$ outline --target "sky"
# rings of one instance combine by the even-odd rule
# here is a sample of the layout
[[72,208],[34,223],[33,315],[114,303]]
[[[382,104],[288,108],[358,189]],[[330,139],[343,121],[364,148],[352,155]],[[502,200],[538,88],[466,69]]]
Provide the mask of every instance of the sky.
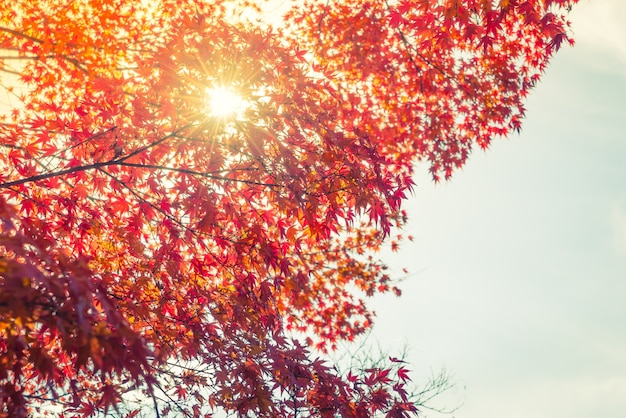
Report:
[[[418,186],[407,206],[410,218],[406,232],[415,236],[414,242],[405,242],[398,253],[382,255],[398,276],[404,266],[413,274],[402,283],[403,297],[383,296],[372,301],[377,313],[374,338],[392,352],[408,345],[414,380],[419,381],[445,367],[457,387],[437,399],[436,406],[459,407],[451,416],[458,418],[556,418],[626,418],[626,24],[626,0],[581,0],[570,15],[577,45],[561,49],[527,102],[527,114],[521,134],[497,140],[487,152],[476,152],[450,182],[432,185],[424,168],[417,179]],[[437,418],[445,416],[424,410],[426,417]]]

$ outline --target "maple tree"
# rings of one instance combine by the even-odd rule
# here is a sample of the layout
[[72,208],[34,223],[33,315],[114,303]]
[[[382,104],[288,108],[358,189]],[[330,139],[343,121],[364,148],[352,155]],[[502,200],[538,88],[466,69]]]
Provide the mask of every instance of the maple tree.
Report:
[[[254,2],[186,0],[133,1],[125,0],[18,0],[0,3],[0,73],[9,103],[0,121],[0,414],[19,417],[40,414],[84,417],[113,410],[130,417],[139,415],[141,407],[153,408],[157,415],[200,416],[219,410],[243,416],[410,416],[418,409],[406,386],[409,379],[404,363],[394,358],[385,366],[340,372],[316,353],[357,337],[373,324],[364,297],[397,290],[374,254],[395,227],[401,228],[406,216],[401,205],[411,187],[414,163],[427,161],[434,179],[447,178],[466,161],[473,146],[486,148],[493,138],[520,129],[524,98],[539,79],[553,53],[569,38],[565,14],[576,0],[420,0],[304,1],[294,5],[277,28],[247,17],[260,13]],[[231,88],[243,99],[237,113],[220,115],[208,111],[209,90]],[[132,394],[144,394],[151,401],[130,408]]]

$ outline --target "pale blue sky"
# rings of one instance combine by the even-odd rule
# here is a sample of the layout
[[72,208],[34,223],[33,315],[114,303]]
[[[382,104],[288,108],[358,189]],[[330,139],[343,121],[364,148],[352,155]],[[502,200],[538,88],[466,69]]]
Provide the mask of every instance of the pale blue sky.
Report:
[[626,0],[581,0],[571,14],[577,45],[562,49],[529,99],[522,134],[496,141],[488,152],[477,152],[448,184],[432,185],[426,175],[419,177],[416,192],[407,206],[411,220],[408,230],[416,240],[405,244],[399,253],[384,257],[397,273],[404,267],[415,273],[403,284],[404,294],[400,299],[385,296],[374,300],[378,316],[374,335],[388,347],[411,346],[410,359],[418,377],[445,366],[454,376],[458,391],[439,400],[444,403],[465,402],[453,416],[460,418],[621,418],[626,417],[626,24]]

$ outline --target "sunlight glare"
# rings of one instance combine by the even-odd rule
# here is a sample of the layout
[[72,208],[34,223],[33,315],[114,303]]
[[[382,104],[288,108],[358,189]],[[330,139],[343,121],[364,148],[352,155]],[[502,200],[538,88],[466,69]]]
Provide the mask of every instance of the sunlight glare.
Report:
[[209,111],[212,116],[221,117],[227,117],[232,116],[241,111],[243,101],[241,97],[231,90],[225,87],[218,87],[216,88],[208,89],[207,92]]

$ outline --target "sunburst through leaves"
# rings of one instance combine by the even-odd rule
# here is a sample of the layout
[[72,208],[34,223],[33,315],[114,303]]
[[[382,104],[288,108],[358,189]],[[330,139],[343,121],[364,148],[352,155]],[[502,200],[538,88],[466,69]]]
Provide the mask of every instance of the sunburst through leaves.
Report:
[[221,86],[218,87],[207,89],[207,104],[209,115],[217,117],[226,118],[236,117],[245,107],[245,100],[231,88]]

